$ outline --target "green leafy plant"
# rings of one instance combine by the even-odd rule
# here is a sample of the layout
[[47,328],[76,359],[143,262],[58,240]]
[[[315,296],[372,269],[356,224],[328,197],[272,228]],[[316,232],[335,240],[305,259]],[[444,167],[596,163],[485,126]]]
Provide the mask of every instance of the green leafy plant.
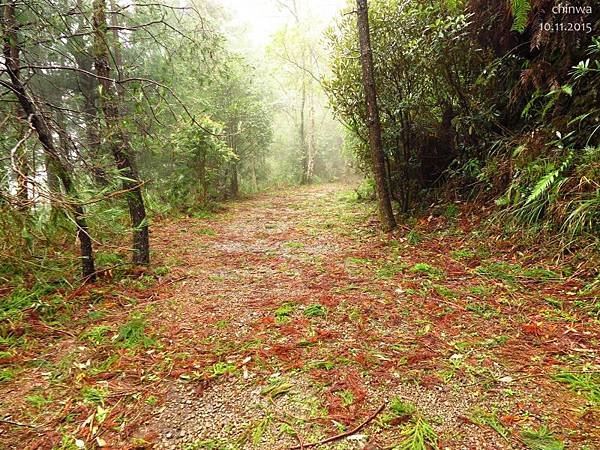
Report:
[[412,416],[416,411],[416,409],[414,405],[410,403],[405,401],[398,397],[395,397],[391,399],[389,406],[390,412],[398,417]]
[[107,325],[99,325],[88,330],[81,335],[80,339],[82,340],[91,342],[95,344],[101,344],[107,340],[107,334],[113,329]]
[[600,374],[596,373],[580,373],[560,372],[562,373],[553,374],[552,376],[555,380],[568,385],[571,390],[582,393],[587,397],[589,401],[596,405],[600,404]]
[[543,426],[537,430],[528,429],[523,431],[521,434],[521,438],[530,450],[565,450],[565,445],[554,437],[554,435],[547,427]]
[[290,303],[285,303],[276,309],[274,314],[276,319],[276,322],[280,324],[286,323],[290,321],[292,315],[296,308],[294,304]]
[[412,245],[414,245],[418,244],[422,241],[422,237],[417,231],[413,230],[411,230],[406,236],[407,242]]
[[99,405],[104,405],[104,402],[109,393],[107,389],[103,388],[91,387],[84,387],[82,390],[82,395],[85,402],[87,403]]
[[542,198],[558,180],[560,175],[568,169],[572,162],[574,153],[570,151],[558,168],[549,172],[540,179],[535,185],[528,196],[525,201],[525,205],[528,205]]
[[403,440],[392,448],[395,450],[439,450],[437,434],[428,422],[423,418],[418,415],[413,422],[405,426],[401,433]]
[[0,369],[0,382],[4,382],[12,380],[16,375],[17,371],[13,369],[7,368],[5,369]]
[[140,347],[148,348],[155,345],[155,340],[146,335],[145,331],[146,327],[146,323],[142,316],[135,313],[129,321],[120,326],[115,341],[125,348],[134,349]]
[[342,406],[346,407],[352,405],[354,401],[354,396],[352,392],[353,391],[345,390],[337,393],[337,396],[340,397],[340,398],[342,402]]
[[511,6],[513,17],[513,23],[512,30],[517,31],[521,33],[525,31],[527,25],[528,19],[529,14],[531,10],[531,5],[530,0],[511,0]]
[[236,370],[236,368],[235,364],[224,362],[218,362],[214,364],[213,365],[211,370],[213,377],[217,377],[221,376],[225,374],[232,373]]
[[436,277],[441,276],[443,272],[439,269],[432,266],[427,263],[416,263],[410,270],[411,272],[426,275],[430,277]]
[[304,311],[304,315],[307,317],[315,317],[326,316],[327,314],[327,309],[325,306],[318,304],[314,304],[307,307]]
[[452,254],[453,258],[458,259],[466,259],[471,258],[475,256],[475,254],[473,251],[466,249],[462,249],[460,250],[456,250],[452,252]]

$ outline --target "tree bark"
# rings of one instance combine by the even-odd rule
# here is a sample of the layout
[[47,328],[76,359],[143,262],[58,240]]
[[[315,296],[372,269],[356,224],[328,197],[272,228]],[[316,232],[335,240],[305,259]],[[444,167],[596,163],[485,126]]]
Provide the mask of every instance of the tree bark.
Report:
[[396,227],[396,223],[391,204],[389,193],[386,187],[385,163],[381,133],[381,125],[377,101],[377,96],[375,83],[373,58],[370,37],[367,0],[357,0],[357,22],[361,56],[363,84],[367,109],[367,119],[369,131],[369,141],[374,175],[378,200],[378,207],[383,229],[388,231]]
[[313,180],[315,167],[316,149],[316,134],[315,119],[314,96],[311,91],[309,98],[309,114],[310,132],[308,140],[307,154],[307,183],[311,183]]
[[6,71],[10,79],[10,84],[6,83],[17,99],[22,109],[24,114],[31,126],[36,132],[50,166],[63,185],[66,194],[70,197],[73,214],[77,229],[77,237],[80,243],[82,273],[86,282],[95,281],[95,271],[92,242],[90,237],[83,207],[79,202],[74,183],[54,144],[52,135],[36,105],[27,93],[20,77],[20,67],[19,56],[20,50],[18,42],[18,25],[15,18],[15,0],[9,0],[4,6],[3,52],[5,61]]
[[94,52],[96,73],[101,87],[100,104],[103,113],[107,131],[107,140],[118,169],[123,178],[122,185],[125,193],[133,228],[133,264],[149,264],[149,230],[139,176],[137,172],[126,132],[121,126],[121,121],[118,103],[118,96],[110,79],[109,50],[107,31],[106,4],[104,0],[94,0],[93,7]]
[[306,142],[305,123],[305,116],[306,94],[306,85],[304,75],[302,72],[301,106],[300,109],[300,120],[299,133],[300,141],[301,161],[302,171],[301,180],[301,184],[306,184],[310,182],[308,178],[308,158]]
[[239,193],[239,189],[238,174],[237,162],[233,162],[231,168],[230,190],[230,195],[233,197],[237,197]]
[[208,203],[208,183],[206,165],[206,153],[207,152],[203,151],[200,158],[199,163],[199,178],[201,183],[202,193],[202,201],[204,204]]
[[[29,197],[28,180],[30,171],[27,159],[27,140],[19,142],[21,145],[16,146],[10,156],[13,175],[16,182],[16,197],[19,211],[26,213],[29,209]],[[17,119],[16,135],[18,141],[29,127],[26,118],[22,118],[17,106],[15,109],[15,115]]]

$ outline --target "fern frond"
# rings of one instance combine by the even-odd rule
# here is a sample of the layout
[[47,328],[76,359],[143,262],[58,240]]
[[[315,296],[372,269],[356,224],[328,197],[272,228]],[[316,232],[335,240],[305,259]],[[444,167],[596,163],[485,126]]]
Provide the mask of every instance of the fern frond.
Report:
[[568,169],[571,164],[573,157],[573,152],[569,152],[566,158],[558,168],[546,174],[538,181],[525,201],[525,205],[530,204],[541,198],[544,194],[548,192],[555,183],[561,174]]
[[527,25],[529,13],[531,10],[531,5],[530,0],[511,0],[511,6],[513,18],[513,22],[512,31],[516,31],[522,33],[525,29]]

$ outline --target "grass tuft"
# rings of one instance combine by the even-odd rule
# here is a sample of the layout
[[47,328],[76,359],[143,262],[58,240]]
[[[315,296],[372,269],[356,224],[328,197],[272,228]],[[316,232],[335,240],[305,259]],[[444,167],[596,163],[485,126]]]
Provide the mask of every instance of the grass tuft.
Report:
[[521,433],[521,437],[523,441],[530,450],[565,450],[565,444],[556,439],[551,431],[546,427],[544,426],[537,430],[526,430]]
[[116,341],[124,348],[132,349],[140,347],[147,348],[151,347],[155,344],[155,340],[147,336],[145,332],[146,324],[145,320],[139,315],[134,315],[129,321],[120,326]]
[[326,316],[327,314],[327,309],[325,306],[318,304],[314,304],[307,307],[304,311],[304,315],[307,317],[315,317]]

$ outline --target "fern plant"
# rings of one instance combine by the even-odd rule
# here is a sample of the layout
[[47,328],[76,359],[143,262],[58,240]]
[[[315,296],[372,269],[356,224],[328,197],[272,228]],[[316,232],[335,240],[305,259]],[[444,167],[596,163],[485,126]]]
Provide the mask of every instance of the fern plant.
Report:
[[512,31],[516,31],[520,33],[524,32],[527,25],[528,19],[529,14],[531,10],[531,5],[530,0],[511,0],[511,7],[513,18],[513,22]]
[[564,160],[557,169],[551,171],[545,175],[538,181],[525,201],[525,205],[528,205],[542,198],[555,184],[559,178],[570,166],[573,160],[573,151],[570,151]]

